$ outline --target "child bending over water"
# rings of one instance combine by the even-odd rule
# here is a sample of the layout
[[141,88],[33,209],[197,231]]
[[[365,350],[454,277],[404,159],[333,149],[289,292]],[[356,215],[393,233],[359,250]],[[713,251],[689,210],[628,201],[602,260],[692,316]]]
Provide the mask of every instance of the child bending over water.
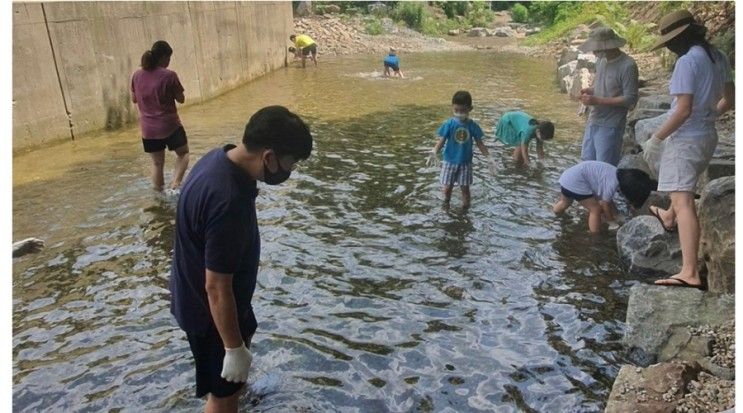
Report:
[[610,164],[597,161],[583,161],[578,164],[569,168],[563,172],[559,180],[561,188],[561,194],[559,200],[552,206],[555,214],[562,214],[574,201],[578,201],[589,213],[588,223],[590,232],[596,233],[600,231],[602,216],[609,222],[614,222],[616,218],[616,211],[613,201],[614,194],[618,192],[624,196],[632,207],[638,209],[642,207],[652,191],[657,188],[657,182],[651,179],[647,173],[638,169],[618,168]]
[[394,70],[394,74],[399,76],[400,78],[404,78],[403,74],[400,68],[400,63],[399,58],[396,54],[396,50],[393,48],[389,48],[389,54],[385,57],[383,61],[384,67],[384,76],[389,78],[390,74],[390,69]]
[[541,160],[544,156],[544,141],[551,140],[554,135],[554,124],[549,121],[539,121],[532,116],[522,111],[511,111],[503,114],[496,125],[495,134],[496,138],[509,147],[515,147],[513,154],[513,160],[518,164],[529,165],[529,157],[528,148],[531,140],[536,137],[536,147],[538,158]]

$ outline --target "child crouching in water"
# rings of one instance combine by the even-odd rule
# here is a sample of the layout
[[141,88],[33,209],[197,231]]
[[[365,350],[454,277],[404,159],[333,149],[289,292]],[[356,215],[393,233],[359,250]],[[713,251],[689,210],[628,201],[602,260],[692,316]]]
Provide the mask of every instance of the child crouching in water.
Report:
[[390,74],[390,69],[394,70],[394,74],[399,76],[400,78],[404,78],[403,74],[400,68],[400,62],[399,58],[396,54],[396,49],[390,47],[389,54],[383,59],[384,71],[384,76],[389,78]]
[[457,91],[452,98],[453,117],[443,123],[437,132],[439,138],[430,155],[427,162],[428,166],[438,164],[438,153],[443,146],[443,162],[439,180],[443,187],[445,205],[449,204],[453,187],[457,185],[461,186],[463,201],[463,209],[467,209],[470,204],[470,186],[473,181],[472,167],[473,149],[473,141],[488,160],[491,173],[495,174],[495,161],[490,157],[487,149],[482,141],[484,135],[479,125],[468,117],[473,107],[471,94],[466,91]]
[[618,168],[610,164],[597,161],[584,161],[569,168],[563,172],[559,180],[561,191],[560,199],[552,206],[555,214],[561,214],[576,200],[589,212],[588,226],[591,233],[599,233],[603,215],[608,222],[614,222],[616,218],[616,211],[613,201],[614,194],[618,192],[624,196],[632,207],[638,209],[642,207],[652,191],[657,188],[657,182],[651,179],[648,174],[641,170],[635,169]]
[[521,111],[511,111],[503,114],[496,125],[495,134],[496,138],[509,147],[515,147],[512,157],[516,164],[523,164],[528,166],[529,162],[529,155],[528,150],[530,142],[533,138],[536,138],[536,145],[537,155],[540,160],[544,157],[544,141],[551,140],[554,135],[554,124],[549,121],[539,121],[531,115]]

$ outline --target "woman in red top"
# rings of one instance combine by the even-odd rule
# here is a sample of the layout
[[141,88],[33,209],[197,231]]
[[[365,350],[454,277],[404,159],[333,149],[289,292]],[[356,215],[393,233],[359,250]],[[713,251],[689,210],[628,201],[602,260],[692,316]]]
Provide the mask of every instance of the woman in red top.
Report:
[[189,163],[189,151],[186,134],[177,113],[175,102],[183,104],[185,100],[183,87],[174,71],[167,69],[173,51],[167,42],[161,40],[154,43],[151,49],[144,53],[141,60],[142,69],[138,70],[133,74],[131,83],[132,95],[132,101],[138,105],[143,144],[145,152],[150,154],[152,161],[152,180],[154,187],[157,191],[162,191],[164,183],[163,171],[166,145],[170,151],[175,151],[177,157],[170,189],[177,189],[180,185]]

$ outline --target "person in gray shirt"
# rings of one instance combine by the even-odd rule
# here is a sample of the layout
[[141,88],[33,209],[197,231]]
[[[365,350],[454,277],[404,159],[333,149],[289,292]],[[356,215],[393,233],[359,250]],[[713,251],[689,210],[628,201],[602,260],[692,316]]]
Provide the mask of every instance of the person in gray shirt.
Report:
[[621,158],[622,141],[628,110],[636,104],[638,97],[638,68],[635,60],[619,49],[627,42],[608,27],[598,27],[591,32],[588,40],[578,48],[584,52],[592,52],[597,58],[595,79],[592,87],[582,89],[580,99],[582,103],[591,109],[583,139],[581,154],[581,160],[595,160],[605,162],[616,166]]

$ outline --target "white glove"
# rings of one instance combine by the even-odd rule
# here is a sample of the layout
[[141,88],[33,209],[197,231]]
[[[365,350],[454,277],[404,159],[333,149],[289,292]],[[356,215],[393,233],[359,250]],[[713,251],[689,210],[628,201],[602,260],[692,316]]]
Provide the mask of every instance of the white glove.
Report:
[[250,351],[243,342],[238,348],[225,348],[225,353],[221,375],[226,381],[238,383],[246,382],[248,377],[248,372],[252,362],[252,355]]
[[497,177],[498,168],[497,167],[496,161],[492,158],[488,158],[488,168],[490,173],[495,177]]
[[440,165],[440,162],[436,149],[434,148],[427,159],[426,164],[427,167],[438,166]]

